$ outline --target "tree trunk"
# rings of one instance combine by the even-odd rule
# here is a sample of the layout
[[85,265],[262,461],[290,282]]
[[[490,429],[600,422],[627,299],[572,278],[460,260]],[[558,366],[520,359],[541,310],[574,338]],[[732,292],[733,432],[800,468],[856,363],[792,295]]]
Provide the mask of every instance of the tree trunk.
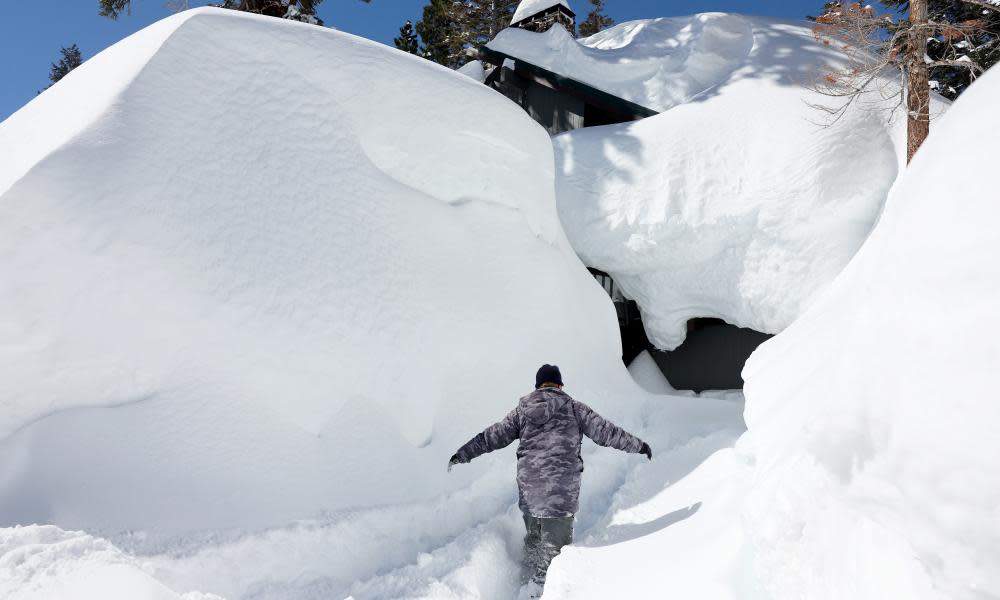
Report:
[[907,64],[907,163],[911,160],[929,133],[929,71],[924,58],[926,54],[928,31],[926,27],[928,18],[927,0],[910,0],[910,23],[911,29],[909,34]]

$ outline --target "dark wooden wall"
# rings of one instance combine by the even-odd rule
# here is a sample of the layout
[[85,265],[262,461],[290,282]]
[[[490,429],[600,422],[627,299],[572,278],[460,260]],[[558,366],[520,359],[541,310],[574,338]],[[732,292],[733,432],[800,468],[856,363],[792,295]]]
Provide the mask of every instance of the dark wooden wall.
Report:
[[772,336],[750,329],[737,327],[716,319],[695,319],[689,326],[688,336],[681,346],[672,351],[651,350],[651,354],[665,376],[675,389],[701,391],[709,390],[742,389],[744,384],[741,373],[746,361],[757,347]]

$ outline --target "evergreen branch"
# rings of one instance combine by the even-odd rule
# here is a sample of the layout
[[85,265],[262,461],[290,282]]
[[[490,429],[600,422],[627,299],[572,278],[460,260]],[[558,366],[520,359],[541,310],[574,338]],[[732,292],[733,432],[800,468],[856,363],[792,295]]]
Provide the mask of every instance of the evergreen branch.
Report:
[[988,0],[959,0],[964,3],[969,4],[990,10],[1000,12],[1000,5],[997,4]]

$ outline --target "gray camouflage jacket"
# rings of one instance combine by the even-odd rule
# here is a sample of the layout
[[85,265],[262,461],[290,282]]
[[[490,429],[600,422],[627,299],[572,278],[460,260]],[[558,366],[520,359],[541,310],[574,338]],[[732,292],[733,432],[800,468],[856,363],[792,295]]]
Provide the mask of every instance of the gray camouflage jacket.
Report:
[[520,509],[525,513],[542,518],[571,516],[577,512],[583,462],[580,454],[583,434],[599,445],[637,454],[643,444],[641,440],[602,417],[586,405],[575,400],[562,390],[555,388],[542,388],[520,399],[518,406],[499,422],[489,427],[460,448],[456,454],[460,463],[466,463],[483,454],[503,448],[519,438],[517,476]]

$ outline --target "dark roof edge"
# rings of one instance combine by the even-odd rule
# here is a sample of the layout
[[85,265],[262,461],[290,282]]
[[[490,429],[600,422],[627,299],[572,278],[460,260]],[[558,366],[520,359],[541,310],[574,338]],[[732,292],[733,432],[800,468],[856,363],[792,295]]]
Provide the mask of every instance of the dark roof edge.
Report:
[[519,58],[484,46],[480,50],[480,56],[484,61],[501,67],[504,60],[509,59],[515,61],[515,71],[523,69],[531,74],[542,78],[581,97],[592,97],[597,103],[609,106],[616,106],[628,112],[643,118],[657,115],[659,112],[574,79],[563,76]]

